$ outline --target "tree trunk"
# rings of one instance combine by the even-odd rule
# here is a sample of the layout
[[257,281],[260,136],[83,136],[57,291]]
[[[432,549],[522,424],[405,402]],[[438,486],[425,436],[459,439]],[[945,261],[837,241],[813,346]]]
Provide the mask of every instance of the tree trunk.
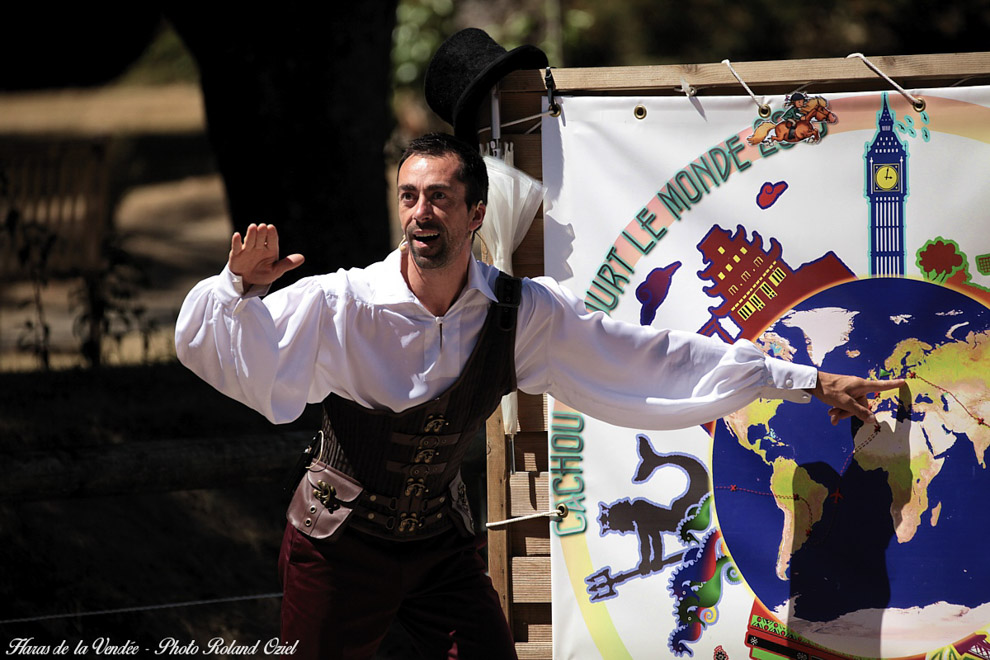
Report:
[[283,278],[282,285],[300,277],[355,265],[362,266],[381,258],[390,248],[384,149],[393,124],[388,105],[392,39],[396,0],[365,2],[314,5],[298,2],[277,3],[253,14],[249,10],[223,17],[203,13],[185,5],[167,7],[165,13],[196,59],[200,69],[209,135],[226,188],[229,208],[235,228],[242,233],[251,222],[273,223],[278,227],[282,254],[303,252],[307,264]]

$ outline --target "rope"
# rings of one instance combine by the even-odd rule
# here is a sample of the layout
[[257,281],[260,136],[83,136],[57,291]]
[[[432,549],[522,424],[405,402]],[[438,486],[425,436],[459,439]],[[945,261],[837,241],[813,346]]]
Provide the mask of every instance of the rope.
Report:
[[926,105],[924,99],[912,95],[882,71],[861,53],[851,53],[846,58],[859,58],[872,70],[878,75],[884,79],[901,93],[906,98],[910,101],[915,109],[919,112],[924,112]]
[[534,519],[545,517],[551,518],[558,521],[566,517],[569,512],[567,506],[561,502],[554,510],[546,512],[542,512],[518,517],[499,521],[495,521],[486,523],[486,528],[491,528]]
[[732,74],[743,87],[753,100],[758,107],[761,118],[770,116],[771,109],[769,105],[757,98],[750,88],[734,69],[729,59],[725,59],[721,62],[726,65]]
[[70,613],[11,619],[0,621],[0,625],[41,621],[88,616],[93,616],[148,611],[179,607],[193,606],[272,598],[281,598],[284,594],[280,593],[273,593],[211,599],[171,603],[155,605],[101,610],[90,612]]
[[[551,116],[551,111],[547,111],[511,121],[505,122],[499,124],[500,128],[503,128],[523,123],[529,121],[541,118],[545,116]],[[490,125],[479,129],[478,130],[479,135],[486,132],[490,132],[492,129]],[[539,127],[539,124],[535,125]]]

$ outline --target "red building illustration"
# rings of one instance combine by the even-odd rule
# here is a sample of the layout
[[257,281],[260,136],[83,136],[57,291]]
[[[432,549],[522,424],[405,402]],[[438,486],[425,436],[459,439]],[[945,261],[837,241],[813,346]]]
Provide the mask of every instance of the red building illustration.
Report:
[[[739,338],[755,339],[773,322],[798,302],[818,291],[855,278],[853,272],[831,251],[818,259],[793,270],[782,258],[782,245],[771,236],[769,249],[765,249],[760,234],[754,231],[750,240],[741,224],[734,234],[715,224],[697,246],[708,266],[698,273],[699,277],[713,283],[703,289],[710,297],[722,299],[722,303],[709,308],[712,317],[698,332],[731,342]],[[732,323],[723,323],[722,319],[729,319]]]

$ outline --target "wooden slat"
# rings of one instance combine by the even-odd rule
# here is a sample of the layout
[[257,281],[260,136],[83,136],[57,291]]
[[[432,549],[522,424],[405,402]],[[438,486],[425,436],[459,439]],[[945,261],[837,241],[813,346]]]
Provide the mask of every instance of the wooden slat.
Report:
[[[487,438],[487,465],[488,521],[499,521],[507,518],[508,502],[508,445],[505,438],[500,406],[487,420],[486,434]],[[509,575],[508,532],[505,527],[488,529],[487,540],[489,574],[495,589],[499,595],[501,605],[507,619],[511,622],[511,585]]]
[[548,511],[550,507],[549,500],[549,473],[518,473],[509,477],[510,502],[510,516],[516,516],[529,515]]
[[524,603],[551,603],[551,582],[550,557],[512,557],[511,562],[511,585],[513,596],[513,602]]
[[537,603],[517,604],[514,608],[512,625],[515,642],[548,642],[552,641],[551,627],[552,623],[552,612],[549,604]]
[[[744,95],[745,91],[723,63],[707,63],[703,64],[678,64],[655,66],[577,68],[556,69],[552,71],[557,90],[564,94],[580,92],[611,93],[634,91],[643,94],[681,95],[681,78],[703,93],[734,94]],[[822,58],[772,61],[732,62],[736,71],[756,93],[776,93],[789,91],[813,81],[815,91],[831,90],[890,89],[889,85],[857,58]],[[919,55],[866,56],[880,69],[904,87],[923,87],[949,84],[968,78],[987,80],[990,75],[990,52]],[[502,81],[503,99],[515,92],[520,94],[542,92],[545,88],[542,71],[521,71],[508,76]],[[978,80],[970,80],[967,84],[978,84]]]
[[549,469],[548,465],[547,434],[543,431],[537,432],[521,432],[516,434],[514,442],[515,463],[518,472],[544,472]]
[[510,546],[509,548],[510,556],[548,556],[550,552],[550,526],[551,522],[547,519],[535,519],[513,523],[509,529]]
[[519,393],[518,400],[520,429],[527,432],[534,431],[546,431],[547,427],[546,422],[546,397],[542,395],[528,395],[523,393]]
[[519,660],[545,660],[551,658],[552,654],[552,644],[549,642],[528,642],[526,643],[516,643],[516,650]]
[[[537,267],[535,274],[540,275],[544,273],[544,220],[542,214],[534,219],[522,242],[513,255],[513,267],[517,271],[523,266]],[[513,273],[518,276],[518,272]]]
[[543,181],[542,144],[542,136],[537,133],[532,135],[516,135],[506,136],[505,140],[513,144],[514,156],[514,166],[538,180]]

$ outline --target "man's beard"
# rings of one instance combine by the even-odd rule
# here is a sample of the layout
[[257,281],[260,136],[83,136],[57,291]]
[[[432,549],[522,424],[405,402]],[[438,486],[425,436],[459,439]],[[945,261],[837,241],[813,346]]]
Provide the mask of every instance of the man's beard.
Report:
[[[437,269],[449,265],[459,254],[460,245],[454,245],[448,232],[441,226],[428,225],[408,228],[405,236],[407,244],[407,249],[417,267],[421,269]],[[418,239],[414,233],[419,231],[421,235],[436,234],[426,240]]]

